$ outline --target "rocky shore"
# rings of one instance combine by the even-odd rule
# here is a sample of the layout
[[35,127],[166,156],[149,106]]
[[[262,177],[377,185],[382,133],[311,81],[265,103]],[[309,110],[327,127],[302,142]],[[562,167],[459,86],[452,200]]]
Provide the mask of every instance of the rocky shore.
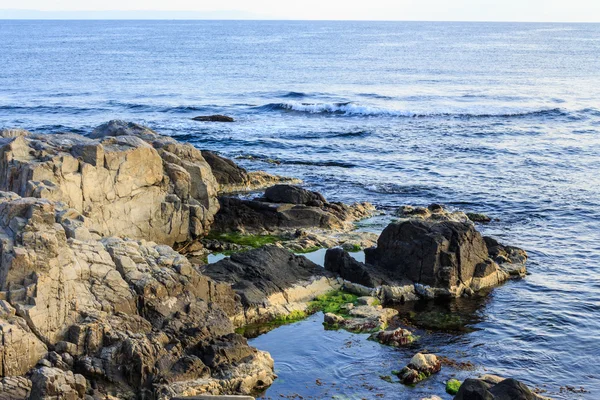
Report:
[[[425,208],[403,208],[381,235],[355,231],[355,223],[378,212],[370,203],[345,204],[330,202],[320,194],[295,186],[296,180],[246,170],[215,153],[200,150],[133,123],[110,120],[85,136],[69,134],[40,135],[17,129],[0,130],[0,354],[0,399],[167,399],[204,394],[256,394],[276,380],[270,355],[254,348],[235,330],[250,325],[297,319],[323,310],[326,326],[373,333],[373,339],[398,348],[414,341],[410,331],[398,326],[397,311],[385,306],[421,299],[468,297],[526,273],[526,252],[481,235],[468,215],[435,205]],[[530,399],[527,387],[511,397],[498,397],[503,387],[524,385],[509,380],[492,383],[485,381],[464,382],[456,399],[495,398]],[[416,361],[406,367],[404,382],[414,384],[439,370],[437,362],[424,372]],[[325,269],[296,253],[326,247]],[[217,249],[230,252],[230,257],[208,265],[202,257]],[[365,262],[358,262],[347,250],[365,249]],[[267,188],[252,198],[235,196],[235,192],[249,192]],[[234,243],[233,237],[245,237],[244,243]],[[414,359],[434,361],[430,354]]]

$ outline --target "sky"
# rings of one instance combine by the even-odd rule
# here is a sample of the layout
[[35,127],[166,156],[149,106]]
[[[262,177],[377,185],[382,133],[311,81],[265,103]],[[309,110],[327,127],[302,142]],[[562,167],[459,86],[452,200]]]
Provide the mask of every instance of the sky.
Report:
[[540,22],[600,22],[600,0],[328,0],[143,0],[21,0],[17,2],[13,0],[0,0],[0,18],[134,18],[247,19],[347,20],[406,20],[429,21],[517,21]]

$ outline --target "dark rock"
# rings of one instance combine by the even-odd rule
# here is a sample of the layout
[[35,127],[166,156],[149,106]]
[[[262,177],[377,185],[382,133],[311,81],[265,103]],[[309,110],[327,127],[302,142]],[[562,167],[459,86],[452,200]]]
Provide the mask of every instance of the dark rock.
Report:
[[405,277],[414,282],[435,287],[451,287],[456,286],[461,282],[469,282],[473,276],[477,264],[485,262],[488,257],[487,248],[482,237],[471,224],[446,221],[436,223],[416,220],[411,220],[403,222],[390,224],[382,233],[378,240],[378,248],[365,250],[367,264],[377,265],[397,275]]
[[466,214],[469,219],[470,220],[474,222],[486,223],[491,222],[491,218],[484,214],[480,213],[474,213],[468,212]]
[[368,203],[360,203],[349,205],[338,203],[322,203],[318,200],[309,201],[307,205],[303,204],[284,203],[263,201],[263,199],[247,200],[230,197],[219,197],[220,211],[215,217],[214,230],[222,232],[235,231],[258,233],[288,231],[309,228],[317,228],[331,230],[349,230],[353,228],[353,222],[371,215],[375,208]]
[[347,252],[340,248],[333,248],[326,251],[324,265],[325,269],[332,272],[349,281],[355,283],[372,288],[383,285],[389,284],[391,280],[389,274],[385,271],[375,266],[365,264],[356,260]]
[[464,381],[453,400],[536,400],[541,398],[535,394],[524,384],[514,379],[510,378],[504,379],[495,384],[489,382],[483,379],[468,379]]
[[199,345],[198,351],[204,364],[213,369],[218,368],[233,363],[237,363],[254,354],[255,350],[248,345],[246,338],[236,333],[232,333],[221,337],[212,339],[208,344]]
[[234,119],[231,117],[223,115],[215,114],[216,115],[202,116],[198,116],[191,119],[195,121],[210,122],[234,122]]
[[218,155],[211,151],[206,151],[204,150],[200,152],[210,166],[217,181],[220,185],[229,185],[233,184],[238,185],[243,185],[247,183],[249,179],[247,170],[239,166],[231,160]]
[[458,392],[454,398],[454,400],[494,400],[494,396],[488,391],[489,385],[480,380],[476,379],[466,379],[462,384]]
[[320,193],[307,190],[297,186],[284,184],[279,185],[275,185],[266,189],[264,196],[265,200],[269,202],[278,203],[299,204],[321,206],[327,202],[325,198]]
[[231,283],[233,290],[239,293],[243,306],[262,305],[267,297],[275,293],[280,293],[286,289],[310,280],[315,277],[324,277],[332,275],[305,257],[296,255],[285,249],[277,246],[265,246],[265,247],[245,252],[234,254],[230,257],[206,266],[203,273],[218,282],[225,283]]
[[520,382],[511,378],[509,378],[504,380],[492,387],[489,391],[494,397],[497,400],[535,400],[537,397],[530,390],[527,386]]

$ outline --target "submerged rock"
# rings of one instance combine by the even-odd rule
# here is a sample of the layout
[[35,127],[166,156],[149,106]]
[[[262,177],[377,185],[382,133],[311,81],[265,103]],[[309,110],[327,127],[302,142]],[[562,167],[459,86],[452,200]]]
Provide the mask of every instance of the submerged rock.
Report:
[[418,383],[441,370],[441,363],[434,354],[429,354],[417,353],[410,361],[407,366],[402,369],[398,374],[400,381],[404,384],[410,385]]

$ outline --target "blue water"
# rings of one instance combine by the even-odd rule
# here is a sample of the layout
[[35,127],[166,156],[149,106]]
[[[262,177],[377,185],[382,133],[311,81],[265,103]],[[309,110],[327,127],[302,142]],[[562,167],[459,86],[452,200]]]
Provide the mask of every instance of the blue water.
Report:
[[[299,177],[332,200],[368,200],[385,209],[405,204],[443,203],[453,207],[488,213],[499,220],[481,229],[530,252],[530,276],[498,288],[473,311],[472,331],[423,341],[441,354],[457,354],[494,373],[513,376],[557,393],[562,385],[583,386],[589,393],[555,395],[560,398],[600,398],[600,84],[600,25],[456,23],[96,21],[0,21],[0,126],[20,127],[41,132],[70,131],[84,133],[108,119],[119,118],[146,124],[163,133],[231,157],[252,155],[255,160],[239,160],[245,167]],[[266,394],[273,398],[294,393],[322,398],[323,386],[315,385],[316,378],[330,384],[348,377],[368,380],[388,398],[414,398],[409,389],[390,385],[372,376],[376,371],[338,349],[345,344],[311,320],[273,331],[254,340],[256,346],[272,351],[281,378]],[[362,353],[368,361],[377,354],[395,370],[408,360],[415,349],[385,353],[367,342]],[[191,116],[221,112],[238,120],[232,124],[193,122]],[[355,389],[340,385],[339,393],[351,397]],[[432,384],[443,396],[443,384]],[[259,160],[275,159],[279,165]]]

